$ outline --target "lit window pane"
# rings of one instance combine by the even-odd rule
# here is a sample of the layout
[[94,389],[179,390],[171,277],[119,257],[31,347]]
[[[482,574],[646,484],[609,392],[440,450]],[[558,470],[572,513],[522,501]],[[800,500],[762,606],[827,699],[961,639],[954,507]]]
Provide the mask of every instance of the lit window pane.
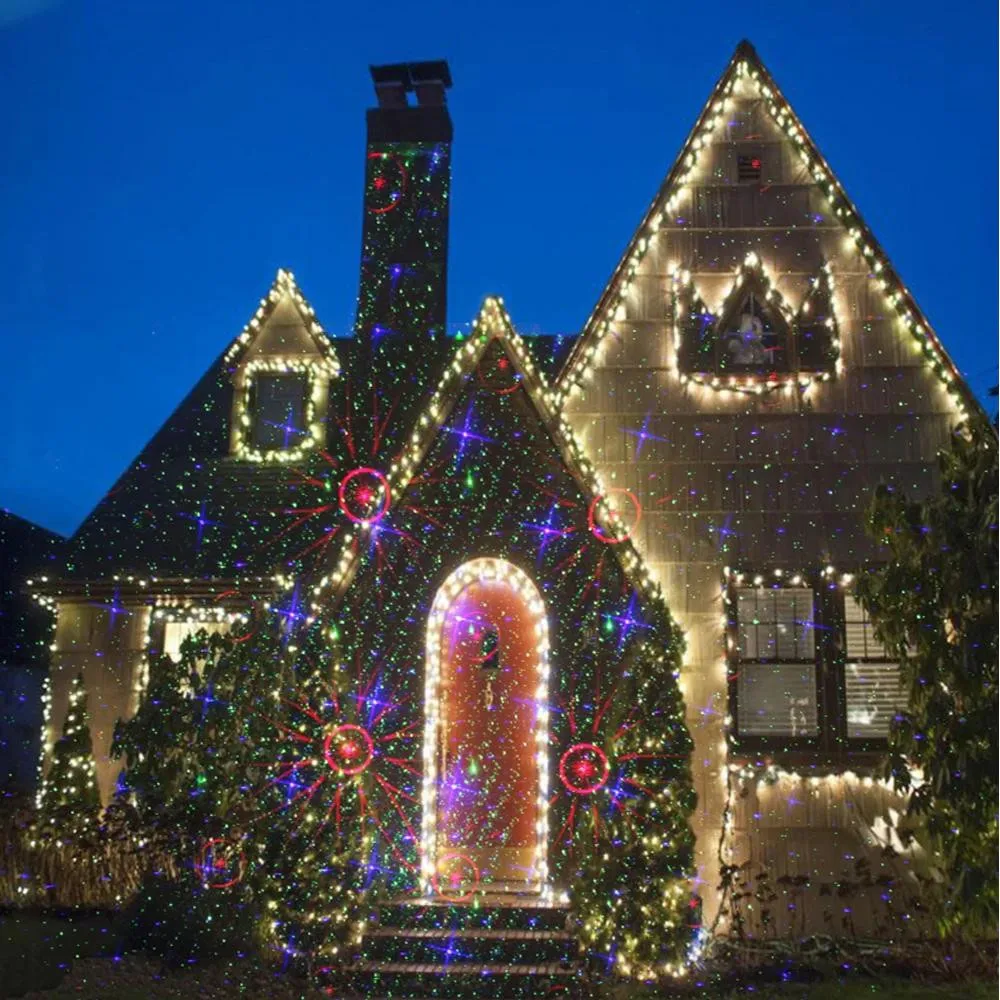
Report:
[[737,616],[740,654],[743,660],[806,660],[815,658],[815,634],[813,616],[813,591],[808,588],[741,588],[737,593]]
[[863,606],[854,595],[848,593],[845,597],[845,627],[846,649],[848,657],[871,658],[886,658],[888,654],[884,646],[876,640],[873,627]]
[[847,663],[845,670],[845,681],[848,739],[887,739],[892,720],[905,703],[901,687],[899,667],[897,663]]
[[812,737],[818,732],[816,669],[814,663],[794,664],[742,664],[739,671],[738,684],[738,721],[739,733],[747,735],[774,735],[794,737]]
[[254,405],[253,424],[253,440],[256,447],[271,450],[283,450],[298,446],[305,436],[305,407],[308,384],[305,375],[261,375],[254,378],[253,389]]
[[230,630],[231,626],[229,622],[167,622],[164,627],[163,653],[176,661],[180,661],[180,653],[181,645],[186,638],[202,630],[210,635],[219,634],[226,635]]

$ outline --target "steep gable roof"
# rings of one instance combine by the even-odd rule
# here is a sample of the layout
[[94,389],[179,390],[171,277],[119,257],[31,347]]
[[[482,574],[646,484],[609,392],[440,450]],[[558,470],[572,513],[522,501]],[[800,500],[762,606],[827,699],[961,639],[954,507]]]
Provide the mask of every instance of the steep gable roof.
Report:
[[561,372],[556,384],[560,405],[578,388],[601,341],[609,332],[653,237],[670,217],[697,164],[700,154],[723,123],[724,102],[740,82],[756,87],[773,122],[795,146],[803,166],[830,199],[835,214],[854,241],[903,324],[918,341],[928,361],[966,415],[986,416],[905,285],[816,145],[750,43],[744,39],[739,45],[711,94],[681,150],[614,271]]
[[92,581],[129,573],[166,578],[212,577],[232,578],[242,574],[271,570],[282,553],[261,543],[274,535],[275,517],[290,504],[290,469],[229,458],[235,375],[242,363],[254,360],[254,352],[264,347],[293,357],[318,356],[331,376],[341,368],[333,345],[289,271],[279,270],[268,292],[244,328],[216,360],[78,528],[65,548],[65,577]]
[[[519,381],[529,401],[558,450],[570,474],[585,494],[593,498],[593,522],[612,544],[631,583],[650,598],[662,601],[662,592],[649,573],[626,527],[607,501],[608,490],[579,445],[568,422],[557,410],[558,397],[528,352],[523,338],[514,330],[501,298],[486,298],[468,339],[458,348],[409,436],[407,446],[385,473],[389,504],[399,501],[416,478],[433,445],[438,440],[470,380],[477,377],[477,370],[490,350],[499,347],[512,366],[511,377]],[[344,593],[367,547],[361,543],[370,526],[361,523],[344,534],[332,571],[324,573],[313,587],[313,601]],[[283,582],[290,589],[295,583],[289,578]]]
[[261,300],[255,313],[223,354],[224,364],[236,366],[256,349],[265,348],[271,351],[284,350],[291,354],[311,353],[301,341],[282,335],[281,328],[288,328],[298,321],[316,353],[326,361],[334,372],[340,371],[340,363],[331,338],[316,318],[315,311],[303,295],[290,271],[279,268],[268,294]]

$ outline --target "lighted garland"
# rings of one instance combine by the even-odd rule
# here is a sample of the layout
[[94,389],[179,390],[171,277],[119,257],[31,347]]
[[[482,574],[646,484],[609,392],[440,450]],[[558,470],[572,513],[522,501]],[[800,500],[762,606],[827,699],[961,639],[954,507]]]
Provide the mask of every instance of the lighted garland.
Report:
[[[801,164],[828,197],[834,216],[841,221],[901,326],[910,333],[937,377],[942,381],[961,417],[967,420],[978,407],[967,390],[958,371],[861,216],[783,95],[754,53],[738,52],[705,106],[675,164],[642,221],[593,313],[589,317],[557,384],[560,404],[583,392],[584,384],[593,372],[601,346],[626,316],[626,305],[641,263],[660,230],[669,227],[682,198],[689,194],[703,155],[713,144],[726,119],[724,114],[731,107],[735,88],[744,84],[755,87],[765,102],[770,116],[797,151]],[[731,388],[721,383],[714,388]]]

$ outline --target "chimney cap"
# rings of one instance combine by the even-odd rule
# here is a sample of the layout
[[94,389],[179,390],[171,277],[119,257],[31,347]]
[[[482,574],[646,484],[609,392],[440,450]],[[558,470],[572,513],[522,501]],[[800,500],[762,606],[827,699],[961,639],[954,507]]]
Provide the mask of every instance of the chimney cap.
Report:
[[419,84],[438,83],[444,88],[450,88],[453,82],[446,59],[420,62],[390,64],[369,67],[371,76],[376,88],[389,84],[403,87],[405,92],[413,92]]

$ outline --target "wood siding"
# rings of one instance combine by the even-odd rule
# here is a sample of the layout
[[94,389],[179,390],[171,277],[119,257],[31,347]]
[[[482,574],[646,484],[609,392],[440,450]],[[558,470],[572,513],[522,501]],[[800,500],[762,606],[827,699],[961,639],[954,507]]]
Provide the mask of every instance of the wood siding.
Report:
[[[861,516],[873,487],[887,481],[920,498],[935,488],[937,456],[958,416],[954,403],[892,311],[823,192],[801,168],[799,158],[748,82],[737,87],[720,125],[669,221],[651,238],[625,305],[597,352],[583,391],[570,396],[565,413],[606,485],[634,490],[644,507],[637,541],[689,638],[683,686],[696,747],[693,759],[699,802],[696,817],[699,876],[708,921],[715,913],[721,827],[727,799],[726,692],[721,593],[723,567],[804,569],[829,564],[848,571],[878,554],[862,529]],[[675,359],[670,270],[687,269],[707,306],[715,310],[748,252],[755,251],[793,311],[799,307],[809,278],[830,264],[843,367],[833,380],[809,388],[748,396],[680,382]],[[841,782],[797,798],[786,784],[733,799],[733,828],[726,860],[750,860],[777,875],[810,875],[812,904],[797,902],[796,921],[808,909],[808,931],[832,930],[817,885],[834,879],[866,855],[878,872],[883,863],[864,832],[888,806],[885,790],[846,795]],[[735,158],[748,147],[733,140],[746,133],[764,162],[765,181],[748,186],[719,180],[736,177]]]

